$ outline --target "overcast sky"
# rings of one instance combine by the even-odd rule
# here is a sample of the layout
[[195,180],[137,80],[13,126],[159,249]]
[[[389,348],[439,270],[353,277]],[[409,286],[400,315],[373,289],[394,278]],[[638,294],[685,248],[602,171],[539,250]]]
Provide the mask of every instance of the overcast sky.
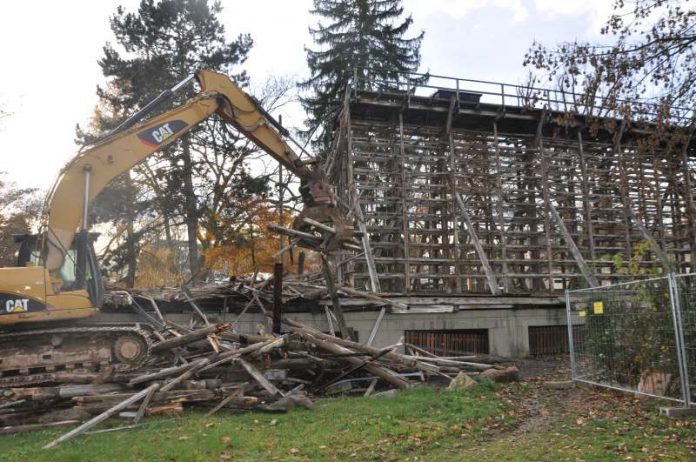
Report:
[[[13,114],[0,120],[0,169],[21,186],[49,187],[59,170],[78,151],[74,142],[75,124],[86,124],[97,101],[95,87],[104,81],[97,63],[105,42],[113,40],[108,20],[120,4],[130,11],[136,10],[140,0],[36,0],[32,2],[0,2],[0,105]],[[610,11],[613,0],[404,0],[404,7],[414,18],[413,32],[426,31],[422,47],[422,69],[435,74],[521,84],[527,71],[522,67],[523,55],[534,40],[549,44],[576,39],[597,40],[600,26]],[[270,75],[289,75],[304,79],[308,74],[303,47],[312,45],[307,28],[317,21],[309,13],[312,0],[256,0],[252,2],[221,0],[224,10],[221,18],[229,37],[250,32],[254,42],[246,67],[254,85],[260,85]]]

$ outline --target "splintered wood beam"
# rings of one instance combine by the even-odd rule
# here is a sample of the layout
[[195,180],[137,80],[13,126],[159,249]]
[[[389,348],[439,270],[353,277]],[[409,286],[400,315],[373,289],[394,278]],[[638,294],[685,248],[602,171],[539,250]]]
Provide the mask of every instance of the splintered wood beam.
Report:
[[374,261],[374,257],[370,243],[369,234],[364,221],[364,217],[358,201],[354,201],[354,211],[356,220],[360,231],[362,244],[368,270],[371,287],[373,292],[377,293],[381,292],[381,289]]
[[149,392],[145,396],[134,418],[134,424],[138,424],[139,422],[145,414],[146,410],[150,403],[157,390],[157,387],[150,387]]
[[386,312],[386,308],[382,307],[370,333],[366,345],[371,346],[379,330],[379,328],[384,317]]
[[139,401],[149,394],[153,389],[156,390],[160,387],[160,383],[154,383],[147,388],[140,391],[127,399],[116,405],[99,415],[62,436],[52,441],[43,447],[43,449],[49,449],[57,446],[62,443],[71,439],[88,430],[124,409],[125,409]]
[[342,337],[348,339],[350,338],[350,334],[341,306],[334,280],[332,269],[326,256],[322,252],[321,256],[322,264],[322,271],[330,297],[332,302],[333,312],[336,318],[340,332]]
[[283,262],[278,262],[274,265],[273,288],[273,306],[272,329],[273,334],[280,334],[283,302],[282,298],[283,284]]
[[564,240],[575,260],[583,276],[590,287],[598,287],[600,284],[592,271],[587,264],[576,244],[567,229],[564,222],[552,201],[548,201],[548,209],[553,219],[556,223],[558,228],[562,235]]
[[498,295],[499,291],[498,284],[489,261],[486,254],[476,233],[469,215],[461,195],[456,191],[452,191],[460,211],[460,215],[466,226],[469,235],[475,248],[480,261],[483,267],[488,285],[490,290],[493,295]]
[[260,385],[272,396],[280,395],[283,396],[283,393],[274,386],[271,382],[267,380],[261,372],[255,366],[240,358],[236,361],[238,361],[251,377]]
[[200,309],[191,296],[189,289],[185,286],[182,291],[186,298],[188,302],[194,310],[201,318],[206,326],[208,326],[211,324],[208,319],[204,312]]
[[[307,340],[312,342],[318,347],[331,353],[337,355],[341,355],[344,360],[356,366],[360,366],[369,372],[380,378],[391,385],[401,389],[410,388],[412,384],[391,370],[373,363],[365,363],[365,361],[357,357],[351,355],[354,351],[329,341],[325,341],[309,333],[303,332],[302,334]],[[382,350],[377,350],[377,356]]]
[[172,339],[166,340],[156,344],[152,348],[153,351],[159,351],[180,346],[206,338],[208,335],[221,333],[229,329],[231,325],[227,323],[222,323],[205,327]]
[[231,393],[206,414],[206,417],[212,416],[214,414],[219,410],[232,401],[236,398],[240,398],[243,393],[245,387],[240,387]]

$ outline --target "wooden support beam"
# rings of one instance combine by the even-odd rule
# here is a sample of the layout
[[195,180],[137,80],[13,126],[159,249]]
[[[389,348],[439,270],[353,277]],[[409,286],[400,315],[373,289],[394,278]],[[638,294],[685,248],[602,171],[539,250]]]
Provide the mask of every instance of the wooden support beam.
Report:
[[627,195],[629,188],[625,157],[622,151],[622,139],[626,129],[627,121],[624,117],[622,121],[619,129],[615,135],[614,139],[613,156],[618,159],[619,172],[618,170],[619,197],[623,205],[624,223],[624,234],[627,257],[629,260],[632,255],[632,248],[630,222],[630,215]]
[[542,194],[546,211],[544,215],[544,230],[546,246],[546,257],[548,276],[548,292],[554,291],[553,264],[553,250],[551,238],[551,226],[549,218],[550,201],[549,184],[549,175],[548,171],[550,160],[544,148],[543,137],[543,128],[548,110],[545,107],[540,114],[535,141],[535,145],[538,150],[538,156],[540,157],[541,175],[541,184]]
[[[456,225],[452,226],[453,248],[453,254],[449,256],[454,262],[455,273],[457,276],[455,279],[455,288],[459,294],[463,288],[463,281],[461,277],[461,254],[459,229]],[[454,135],[450,132],[448,137],[449,151],[449,170],[454,176],[450,182],[449,186],[451,190],[450,192],[453,196],[457,192],[456,177],[457,167],[459,163],[456,158],[456,152],[454,146]],[[456,216],[457,205],[450,201],[448,201],[449,210],[454,218]]]
[[500,156],[500,150],[497,124],[497,120],[493,121],[493,138],[496,169],[496,192],[497,196],[495,217],[497,226],[499,231],[499,244],[501,248],[502,272],[501,281],[506,293],[510,290],[510,280],[506,275],[508,274],[507,253],[505,225],[504,206],[505,199],[502,183],[502,166]]
[[282,298],[283,284],[283,262],[277,262],[274,266],[273,291],[273,307],[272,330],[273,334],[280,334],[281,329],[282,309],[283,302]]
[[408,202],[409,179],[407,173],[407,162],[405,153],[403,115],[402,111],[399,114],[399,143],[401,187],[401,217],[403,241],[404,275],[403,288],[403,292],[406,293],[410,290],[410,235],[409,227]]
[[553,219],[556,223],[558,228],[562,235],[565,242],[574,258],[577,263],[578,267],[586,281],[590,287],[599,287],[599,282],[587,264],[564,223],[553,202],[549,201],[548,205],[548,209]]
[[581,177],[582,197],[585,219],[585,224],[587,235],[590,258],[592,261],[596,260],[594,237],[594,230],[592,218],[592,206],[589,199],[590,190],[589,185],[589,177],[587,169],[586,158],[584,151],[582,132],[582,128],[579,128],[577,134],[579,160]]
[[[663,248],[658,243],[649,231],[642,220],[638,218],[633,208],[630,203],[625,206],[631,220],[634,222],[644,240],[648,241],[651,247],[657,256],[665,272],[668,273],[673,270],[673,265],[669,260]],[[630,200],[626,195],[626,200]]]
[[459,207],[460,215],[465,224],[468,233],[471,239],[484,270],[489,288],[493,295],[499,295],[499,290],[496,278],[491,267],[486,254],[481,244],[462,198],[458,191],[453,193],[457,204]]

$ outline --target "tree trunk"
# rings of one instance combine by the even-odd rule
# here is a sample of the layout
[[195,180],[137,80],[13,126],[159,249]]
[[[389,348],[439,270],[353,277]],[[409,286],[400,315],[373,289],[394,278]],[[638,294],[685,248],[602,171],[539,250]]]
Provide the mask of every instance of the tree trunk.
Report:
[[187,228],[188,242],[188,258],[192,281],[198,279],[200,267],[197,238],[198,219],[196,198],[193,186],[193,171],[190,144],[189,140],[184,138],[182,143],[184,167],[183,170],[185,206],[185,216]]

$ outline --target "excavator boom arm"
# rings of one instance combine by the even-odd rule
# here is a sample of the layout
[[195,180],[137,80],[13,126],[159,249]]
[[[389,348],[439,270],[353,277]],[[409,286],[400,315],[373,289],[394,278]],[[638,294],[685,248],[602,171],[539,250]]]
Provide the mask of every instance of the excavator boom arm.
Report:
[[322,175],[319,171],[310,169],[300,161],[298,157],[255,101],[225,75],[202,69],[195,74],[202,90],[199,94],[184,104],[139,124],[115,133],[76,156],[62,171],[49,195],[47,202],[48,218],[46,234],[45,266],[52,274],[61,267],[67,251],[71,246],[79,229],[86,230],[88,226],[86,222],[87,208],[97,195],[118,175],[129,170],[149,156],[161,150],[216,113],[239,130],[280,163],[305,181],[314,179],[313,194],[316,203],[328,203],[332,201],[330,194],[323,186]]

